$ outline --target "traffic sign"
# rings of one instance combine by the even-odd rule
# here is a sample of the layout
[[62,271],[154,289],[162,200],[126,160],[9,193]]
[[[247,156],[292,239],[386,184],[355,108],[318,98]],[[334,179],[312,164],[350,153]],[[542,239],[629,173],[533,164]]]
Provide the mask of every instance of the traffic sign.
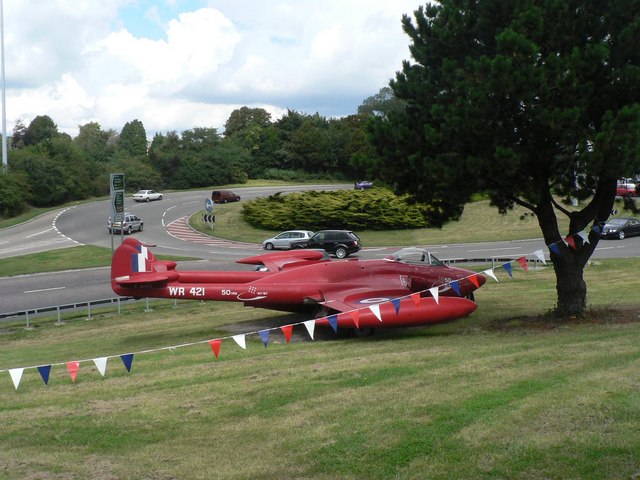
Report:
[[211,213],[213,209],[213,201],[209,198],[207,198],[205,202],[205,208],[207,212]]
[[115,191],[113,197],[113,211],[116,213],[123,213],[124,211],[124,192],[122,191]]
[[115,173],[110,175],[111,187],[112,190],[115,191],[120,190],[124,190],[124,174],[122,173]]

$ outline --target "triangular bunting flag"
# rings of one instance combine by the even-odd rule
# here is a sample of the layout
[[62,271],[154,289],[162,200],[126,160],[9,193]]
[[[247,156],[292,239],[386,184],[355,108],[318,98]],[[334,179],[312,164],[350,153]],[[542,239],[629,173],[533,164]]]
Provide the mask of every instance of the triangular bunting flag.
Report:
[[106,373],[107,359],[107,357],[102,357],[98,358],[92,359],[96,367],[100,373],[102,377],[104,377]]
[[483,272],[483,273],[489,276],[495,280],[497,283],[498,281],[498,280],[493,270],[494,269],[488,269],[484,271]]
[[560,249],[557,244],[558,243],[555,243],[548,246],[550,251],[555,254],[559,256],[561,255],[561,253]]
[[51,365],[44,365],[46,366],[41,366],[37,367],[38,370],[46,386],[47,385],[48,385],[49,378],[51,367]]
[[269,330],[262,330],[258,332],[261,339],[266,349],[269,341]]
[[128,372],[130,372],[134,355],[134,354],[130,353],[132,354],[125,354],[120,356]]
[[396,316],[399,312],[401,300],[402,299],[397,298],[396,299],[392,299],[391,302],[395,308]]
[[472,275],[468,277],[468,278],[475,287],[479,289],[480,285],[477,275]]
[[459,283],[457,280],[455,280],[451,282],[450,285],[459,297],[460,295],[461,297],[461,291]]
[[67,362],[66,365],[69,373],[74,384],[79,370],[79,362]]
[[596,224],[595,223],[592,227],[592,231],[598,235],[602,232],[602,228],[600,225]]
[[9,373],[14,384],[16,390],[17,390],[21,380],[24,370],[24,368],[17,368],[15,369],[11,369],[10,368]]
[[212,340],[208,341],[209,345],[210,345],[216,358],[218,358],[220,350],[221,343],[221,339],[214,339],[216,340]]
[[284,335],[287,344],[288,343],[289,343],[291,339],[293,325],[287,325],[280,327],[280,328]]
[[246,349],[246,345],[245,334],[238,334],[240,335],[236,335],[232,336],[233,340],[243,349]]
[[525,271],[528,271],[527,259],[524,256],[517,259],[516,260],[521,266]]
[[328,320],[335,333],[337,333],[337,317],[336,315],[332,315],[326,318],[328,319]]
[[588,236],[586,232],[586,230],[584,230],[578,233],[584,244],[589,244]]
[[574,250],[576,250],[577,247],[576,246],[575,240],[573,237],[573,235],[569,235],[565,237],[565,243],[569,246]]
[[438,305],[439,301],[439,287],[433,287],[429,289],[429,291]]
[[510,263],[508,261],[506,264],[505,262],[502,266],[512,279],[512,268]]
[[544,264],[546,264],[546,262],[543,250],[541,249],[537,250],[532,253]]
[[[419,307],[420,306],[421,298],[420,292],[416,292],[410,295],[410,296],[412,299],[415,305],[415,306]],[[434,289],[436,289],[436,291],[438,287],[433,287],[430,291]]]
[[380,305],[378,304],[373,304],[375,305],[370,305],[369,308],[379,321],[382,322],[382,319],[380,309]]
[[356,328],[359,328],[359,321],[360,311],[358,310],[351,310],[353,311],[349,312],[352,319]]
[[315,320],[309,320],[304,322],[303,322],[312,340],[313,340],[314,336],[315,322]]

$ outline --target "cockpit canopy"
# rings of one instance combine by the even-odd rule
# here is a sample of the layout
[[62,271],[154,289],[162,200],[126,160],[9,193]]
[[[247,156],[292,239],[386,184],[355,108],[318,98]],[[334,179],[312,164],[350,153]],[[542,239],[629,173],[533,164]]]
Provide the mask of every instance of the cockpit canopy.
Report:
[[430,266],[444,266],[445,264],[428,251],[424,249],[415,247],[401,249],[385,258],[386,260],[415,265]]

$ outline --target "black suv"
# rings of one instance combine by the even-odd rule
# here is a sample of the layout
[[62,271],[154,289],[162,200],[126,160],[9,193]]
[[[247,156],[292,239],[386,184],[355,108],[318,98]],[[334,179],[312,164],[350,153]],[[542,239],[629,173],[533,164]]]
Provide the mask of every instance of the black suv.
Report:
[[334,255],[338,258],[344,258],[351,254],[361,250],[361,243],[359,238],[354,232],[345,230],[323,230],[317,232],[310,238],[306,240],[291,242],[291,248],[322,249],[329,253]]

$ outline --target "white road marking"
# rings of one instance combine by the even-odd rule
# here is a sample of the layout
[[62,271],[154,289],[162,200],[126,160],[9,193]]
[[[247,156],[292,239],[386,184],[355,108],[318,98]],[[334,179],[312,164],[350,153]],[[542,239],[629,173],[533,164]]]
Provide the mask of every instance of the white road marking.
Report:
[[67,288],[65,287],[51,287],[53,288],[38,289],[34,290],[24,291],[23,293],[27,294],[30,293],[36,293],[50,291],[61,290]]
[[27,238],[32,238],[32,237],[40,235],[51,231],[55,229],[53,227],[46,230],[32,234],[26,237]]

